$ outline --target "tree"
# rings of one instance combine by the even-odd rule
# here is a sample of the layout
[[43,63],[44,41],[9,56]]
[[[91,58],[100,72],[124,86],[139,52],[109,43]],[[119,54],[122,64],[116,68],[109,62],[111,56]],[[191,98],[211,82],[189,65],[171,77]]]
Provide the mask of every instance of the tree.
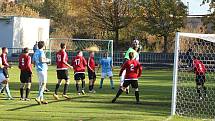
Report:
[[168,50],[168,40],[169,36],[175,32],[180,28],[184,26],[184,21],[186,17],[187,13],[187,7],[180,1],[182,0],[142,0],[139,2],[141,7],[143,7],[145,12],[143,12],[145,13],[140,15],[143,22],[142,26],[142,30],[148,32],[149,34],[156,35],[160,37],[163,37],[164,40],[163,51],[165,54]]
[[89,20],[91,20],[94,25],[99,28],[105,30],[110,31],[115,33],[115,35],[114,39],[116,47],[118,47],[119,39],[119,30],[128,26],[136,16],[132,15],[132,1],[128,0],[90,0],[89,5],[88,3],[87,9],[89,13],[88,18],[89,16]]

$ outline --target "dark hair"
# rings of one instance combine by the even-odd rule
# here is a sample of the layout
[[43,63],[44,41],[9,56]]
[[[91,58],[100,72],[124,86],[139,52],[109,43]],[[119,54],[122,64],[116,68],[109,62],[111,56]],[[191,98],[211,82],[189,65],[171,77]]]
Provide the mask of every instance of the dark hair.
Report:
[[132,52],[129,53],[129,58],[132,59],[134,58],[134,53]]
[[2,47],[2,52],[6,50],[7,48],[6,47]]
[[60,45],[61,49],[64,49],[66,44],[65,43],[61,43]]
[[45,45],[44,41],[39,41],[38,44],[38,48],[40,49],[44,47]]
[[195,56],[191,57],[194,59],[197,59],[197,57]]
[[80,49],[78,52],[77,50],[77,55],[81,52],[82,52]]
[[26,47],[27,48],[23,48],[22,52],[24,53],[28,53],[29,49]]

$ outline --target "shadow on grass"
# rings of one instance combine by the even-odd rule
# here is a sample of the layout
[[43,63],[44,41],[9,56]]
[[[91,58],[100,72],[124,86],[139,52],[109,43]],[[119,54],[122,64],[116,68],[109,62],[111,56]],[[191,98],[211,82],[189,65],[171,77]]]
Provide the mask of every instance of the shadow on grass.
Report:
[[[38,104],[31,104],[29,105],[20,107],[12,109],[6,110],[9,111],[15,111],[23,109],[32,107],[37,106],[42,106]],[[74,99],[87,97],[89,96],[82,96],[84,97],[78,96],[80,97],[75,97],[68,99],[60,100],[50,101],[49,104],[60,102],[67,101]],[[48,105],[48,104],[47,103],[47,105]]]

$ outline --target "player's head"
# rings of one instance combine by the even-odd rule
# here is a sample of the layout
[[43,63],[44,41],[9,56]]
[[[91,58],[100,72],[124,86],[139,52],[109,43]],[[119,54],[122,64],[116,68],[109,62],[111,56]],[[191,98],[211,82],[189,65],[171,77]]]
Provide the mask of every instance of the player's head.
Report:
[[2,53],[6,53],[7,55],[8,52],[8,48],[4,47],[2,47]]
[[193,61],[194,60],[198,58],[195,56],[192,57]]
[[129,54],[129,59],[132,60],[134,58],[134,54],[135,53],[131,52]]
[[23,48],[22,52],[25,54],[27,54],[29,51],[30,50],[26,47],[27,48]]
[[44,48],[45,44],[45,42],[43,41],[39,41],[38,44],[38,48],[40,49]]
[[135,49],[139,48],[139,40],[136,39],[132,41],[132,47]]
[[104,57],[108,57],[108,52],[106,50],[104,53]]
[[83,56],[83,52],[82,51],[78,51],[77,54],[77,56]]
[[95,53],[92,51],[90,51],[90,57],[94,57]]
[[65,43],[61,43],[60,45],[61,49],[66,49],[66,44]]

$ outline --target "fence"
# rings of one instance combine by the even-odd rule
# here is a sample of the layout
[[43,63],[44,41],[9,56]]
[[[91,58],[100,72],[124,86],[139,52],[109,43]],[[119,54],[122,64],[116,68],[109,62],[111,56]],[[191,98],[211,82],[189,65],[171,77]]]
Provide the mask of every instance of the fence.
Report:
[[[144,67],[149,68],[167,68],[172,67],[174,60],[174,54],[172,53],[157,53],[141,52],[140,55],[140,62]],[[18,58],[20,54],[22,49],[20,48],[8,48],[9,52],[8,57],[8,61],[11,63],[16,63],[18,62]],[[115,66],[119,66],[123,63],[124,59],[123,54],[125,52],[121,51],[118,51],[113,53],[113,65]],[[46,54],[46,55],[50,56],[51,56],[52,61],[52,64],[55,64],[56,56],[55,57],[56,53],[54,52],[52,52],[51,55],[50,54],[49,50],[45,50]],[[96,52],[95,55],[95,59],[96,63],[99,63],[100,58],[102,58],[103,54],[103,52]],[[72,59],[76,54],[76,52],[72,51],[67,51],[69,58],[70,63]],[[84,52],[84,57],[88,58],[89,57],[89,53],[88,52]],[[31,56],[33,55],[33,50],[30,50]]]

